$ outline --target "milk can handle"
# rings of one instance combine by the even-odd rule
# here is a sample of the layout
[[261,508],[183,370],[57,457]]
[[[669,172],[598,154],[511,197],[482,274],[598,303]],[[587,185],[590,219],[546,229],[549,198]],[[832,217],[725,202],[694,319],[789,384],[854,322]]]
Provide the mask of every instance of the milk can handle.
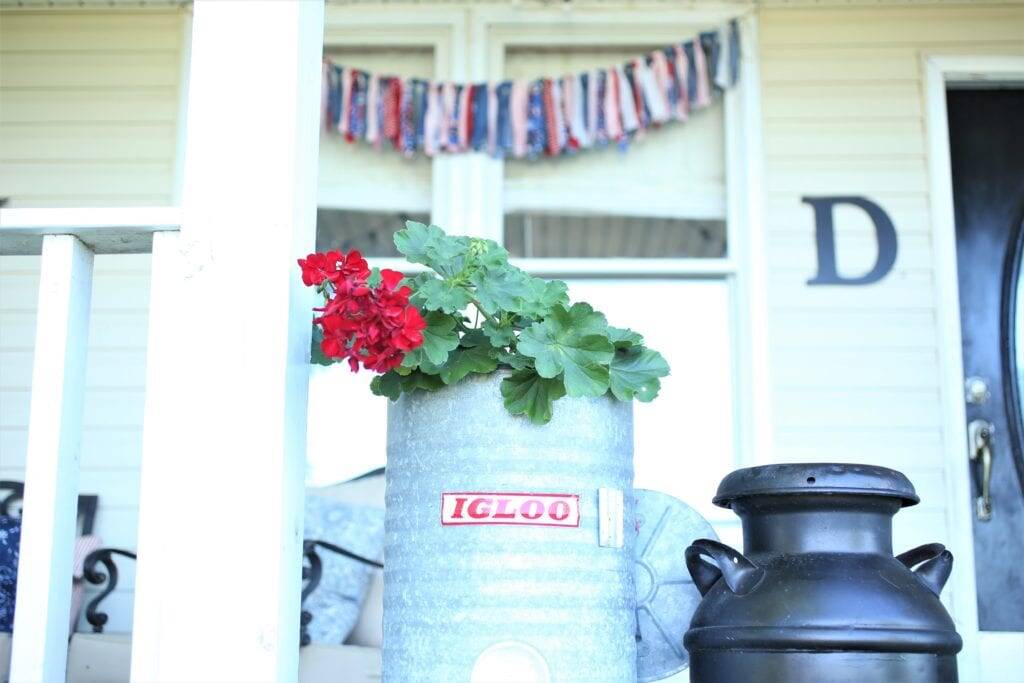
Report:
[[[763,579],[765,571],[733,548],[719,542],[708,539],[700,539],[692,543],[685,551],[685,557],[688,570],[702,596],[706,595],[719,578],[724,578],[729,589],[737,595],[745,595],[753,590]],[[713,564],[704,560],[702,556],[710,558]]]
[[[924,544],[898,555],[896,559],[914,572],[936,596],[940,594],[952,571],[953,555],[941,543]],[[915,569],[915,565],[921,565]]]

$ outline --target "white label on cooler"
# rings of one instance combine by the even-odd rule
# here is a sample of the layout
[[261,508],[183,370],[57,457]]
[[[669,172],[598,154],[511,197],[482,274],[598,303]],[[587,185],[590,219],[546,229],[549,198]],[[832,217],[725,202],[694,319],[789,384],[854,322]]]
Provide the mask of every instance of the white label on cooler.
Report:
[[441,517],[442,525],[509,525],[578,527],[580,522],[579,496],[574,494],[480,492],[446,492],[442,494]]

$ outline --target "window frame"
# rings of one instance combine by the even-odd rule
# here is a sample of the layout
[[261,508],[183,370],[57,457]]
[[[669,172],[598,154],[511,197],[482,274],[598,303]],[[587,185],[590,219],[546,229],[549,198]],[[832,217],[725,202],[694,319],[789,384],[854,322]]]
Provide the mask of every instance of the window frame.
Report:
[[[667,44],[685,37],[695,25],[712,26],[736,17],[741,23],[743,57],[739,84],[724,94],[726,257],[716,258],[525,258],[512,260],[521,268],[537,275],[579,278],[712,278],[726,280],[731,292],[732,377],[734,404],[734,464],[742,466],[773,460],[767,323],[768,313],[763,214],[762,126],[758,30],[755,2],[712,2],[700,7],[679,8],[658,2],[583,8],[557,8],[502,6],[404,6],[397,17],[392,7],[328,5],[324,48],[370,46],[430,46],[435,52],[435,77],[467,81],[496,81],[503,78],[505,55],[510,47],[592,45],[596,42],[622,45]],[[503,241],[504,199],[504,161],[481,153],[436,156],[432,161],[432,221],[456,232]],[[378,265],[413,272],[420,270],[398,259],[378,259]]]
[[[386,6],[368,7],[361,4],[357,6],[345,5],[329,5],[325,6],[324,53],[337,48],[426,48],[432,50],[434,61],[434,77],[438,79],[465,80],[467,26],[466,13],[452,7],[428,6],[403,6],[401,13],[396,14],[395,8]],[[449,206],[455,198],[449,188],[453,185],[451,158],[439,155],[431,159],[431,202],[429,207],[413,207],[417,210],[430,210],[432,222],[446,225],[452,224],[443,207]],[[324,202],[318,201],[318,207],[360,210],[373,210],[378,206],[385,204],[394,189],[384,188],[379,195],[366,197],[359,206],[332,201],[328,196]]]

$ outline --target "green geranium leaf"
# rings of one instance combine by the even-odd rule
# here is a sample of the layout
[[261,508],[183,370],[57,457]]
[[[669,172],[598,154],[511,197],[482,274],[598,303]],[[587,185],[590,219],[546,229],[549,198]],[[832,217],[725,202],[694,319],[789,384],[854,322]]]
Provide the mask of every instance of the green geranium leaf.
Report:
[[429,258],[428,249],[446,236],[443,230],[436,226],[429,226],[413,221],[406,221],[406,229],[395,232],[393,240],[396,247],[410,262],[428,265]]
[[375,376],[371,381],[370,386],[373,395],[384,396],[395,402],[399,397],[402,391],[402,385],[405,378],[400,374],[394,371],[390,371],[384,374]]
[[506,268],[501,270],[483,269],[477,270],[472,274],[470,281],[476,288],[475,294],[483,309],[487,313],[493,315],[502,311],[518,311],[522,308],[523,298],[530,295],[530,291],[526,285],[528,276],[517,269]]
[[414,371],[402,378],[402,392],[406,393],[410,393],[417,390],[434,391],[441,388],[445,385],[440,376],[436,375],[429,375],[418,371]]
[[[410,374],[414,371],[419,371],[428,375],[440,375],[444,364],[437,364],[433,363],[427,358],[421,356],[417,358],[417,362],[413,365],[405,366],[408,371],[406,374]],[[403,361],[403,365],[408,359],[408,354]],[[399,365],[399,370],[403,367]]]
[[470,293],[464,288],[448,280],[434,278],[422,280],[409,299],[413,304],[424,308],[429,311],[441,311],[451,314],[462,310],[469,305],[471,298]]
[[321,346],[323,335],[321,328],[314,324],[312,330],[310,354],[310,360],[312,364],[327,366],[334,364],[335,360],[323,354]]
[[502,350],[497,352],[497,359],[500,363],[511,367],[515,370],[520,370],[531,367],[531,359],[518,353],[513,353]]
[[486,373],[493,372],[497,367],[497,360],[493,357],[489,346],[477,346],[470,348],[460,348],[453,351],[440,371],[440,377],[445,384],[452,384],[460,381],[470,373]]
[[395,232],[394,241],[396,247],[410,262],[424,264],[449,278],[462,268],[471,243],[470,238],[462,237],[453,237],[446,235],[442,229],[433,225],[428,226],[414,221],[406,221],[406,229]]
[[455,330],[456,318],[436,311],[432,311],[426,314],[425,319],[427,326],[423,331],[423,345],[409,352],[403,360],[403,366],[410,368],[416,367],[425,361],[439,367],[447,361],[449,353],[459,345],[459,336]]
[[382,277],[380,269],[376,267],[371,269],[370,275],[367,279],[367,285],[371,288],[376,288],[380,285],[382,281]]
[[490,341],[481,329],[471,329],[463,334],[460,340],[460,346],[468,348],[483,346],[487,347],[491,346]]
[[557,306],[567,307],[569,300],[567,292],[568,288],[565,282],[558,280],[546,281],[540,278],[528,277],[524,284],[527,291],[524,297],[519,313],[525,317],[535,319],[543,318]]
[[472,240],[467,237],[452,237],[446,236],[441,240],[437,241],[428,247],[429,266],[446,277],[452,277],[463,269],[468,259]]
[[496,325],[490,320],[486,320],[482,326],[482,335],[483,333],[494,347],[505,347],[510,345],[515,339],[514,329],[512,325]]
[[501,391],[506,409],[513,415],[524,414],[535,424],[547,424],[552,416],[552,403],[565,395],[566,391],[560,378],[545,378],[538,375],[534,370],[525,369],[514,373],[501,382]]
[[414,292],[423,286],[425,282],[438,278],[434,273],[425,272],[410,276],[405,277],[399,282],[400,286],[406,286],[411,288]]
[[469,255],[473,265],[494,269],[501,269],[507,267],[508,257],[508,251],[494,241],[480,238],[470,238]]
[[522,354],[533,358],[537,373],[544,378],[554,378],[562,374],[566,392],[570,396],[599,396],[606,392],[609,386],[609,365],[614,354],[614,346],[604,334],[607,327],[605,317],[584,303],[577,303],[567,310],[562,306],[555,307],[549,316],[520,333],[516,349]]
[[656,397],[660,389],[659,378],[669,375],[669,365],[658,352],[641,347],[616,352],[611,364],[610,373],[610,390],[617,399],[628,402],[634,398],[642,402],[649,402]]
[[643,337],[639,334],[628,328],[620,328],[609,326],[607,329],[607,335],[610,341],[615,345],[616,349],[621,349],[642,346],[644,342]]

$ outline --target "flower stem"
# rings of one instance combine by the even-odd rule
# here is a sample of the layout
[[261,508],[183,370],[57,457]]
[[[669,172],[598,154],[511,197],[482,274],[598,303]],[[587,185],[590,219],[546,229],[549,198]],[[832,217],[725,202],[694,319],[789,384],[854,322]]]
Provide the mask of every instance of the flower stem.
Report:
[[500,326],[500,322],[497,317],[487,313],[484,309],[480,302],[474,297],[470,294],[470,301],[477,309],[479,313],[481,313],[489,320],[497,326]]

